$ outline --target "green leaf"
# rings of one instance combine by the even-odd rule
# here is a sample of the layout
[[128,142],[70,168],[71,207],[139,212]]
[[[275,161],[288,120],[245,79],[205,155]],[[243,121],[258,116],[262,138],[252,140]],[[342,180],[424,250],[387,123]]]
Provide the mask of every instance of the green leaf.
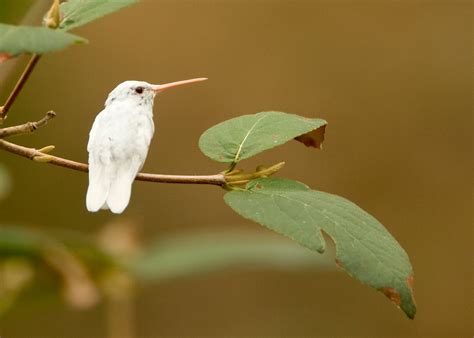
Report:
[[69,30],[83,25],[128,6],[137,3],[137,0],[70,0],[61,4],[60,9],[62,19],[59,28],[65,30]]
[[324,257],[317,260],[312,252],[289,242],[262,235],[242,232],[215,232],[209,233],[189,234],[170,239],[157,241],[149,246],[142,256],[132,261],[130,266],[138,278],[145,280],[160,280],[225,269],[232,266],[245,264],[284,269],[296,269],[307,268],[332,269],[333,265]]
[[311,119],[296,115],[272,111],[237,117],[221,123],[212,127],[203,133],[199,141],[199,146],[202,152],[207,156],[216,161],[226,163],[235,163],[264,151],[285,143],[296,138],[307,145],[319,148],[322,142],[324,134],[324,126],[328,123],[324,120],[320,119]]
[[17,26],[2,24],[0,24],[0,53],[6,53],[14,56],[22,53],[41,54],[56,51],[77,43],[83,43],[87,41],[81,37],[64,32],[43,27]]
[[327,233],[336,244],[336,263],[356,279],[382,292],[403,310],[411,319],[415,316],[416,308],[412,292],[413,271],[407,254],[385,228],[373,217],[353,203],[339,196],[312,190],[302,183],[285,179],[263,178],[249,182],[245,189],[230,191],[225,196],[226,203],[243,217],[250,219],[292,239],[304,246],[322,253],[325,248],[325,242],[320,230]]

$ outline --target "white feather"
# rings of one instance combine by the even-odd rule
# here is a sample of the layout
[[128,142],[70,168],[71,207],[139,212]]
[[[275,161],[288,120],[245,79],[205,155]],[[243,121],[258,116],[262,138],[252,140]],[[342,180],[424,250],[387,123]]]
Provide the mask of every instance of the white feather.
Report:
[[86,200],[87,210],[95,212],[102,208],[108,208],[115,213],[122,213],[129,203],[133,182],[137,174],[144,164],[154,129],[152,114],[154,92],[145,92],[141,96],[133,92],[137,86],[150,87],[146,82],[127,81],[121,84],[110,93],[104,110],[98,114],[91,129],[88,146],[89,158],[89,185]]
[[135,157],[117,167],[117,171],[113,181],[110,184],[109,192],[108,193],[106,203],[112,212],[118,214],[122,213],[129,203],[132,188],[132,184],[143,163],[137,155]]

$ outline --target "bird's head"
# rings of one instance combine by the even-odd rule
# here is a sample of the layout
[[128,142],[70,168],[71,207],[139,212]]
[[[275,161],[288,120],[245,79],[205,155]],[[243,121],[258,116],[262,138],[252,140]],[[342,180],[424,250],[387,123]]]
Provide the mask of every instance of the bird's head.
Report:
[[159,85],[155,85],[142,81],[125,81],[120,84],[109,94],[104,106],[106,106],[117,103],[132,102],[136,103],[138,105],[152,104],[156,94],[171,88],[177,87],[178,86],[207,80],[207,78],[194,78],[196,79],[185,80]]

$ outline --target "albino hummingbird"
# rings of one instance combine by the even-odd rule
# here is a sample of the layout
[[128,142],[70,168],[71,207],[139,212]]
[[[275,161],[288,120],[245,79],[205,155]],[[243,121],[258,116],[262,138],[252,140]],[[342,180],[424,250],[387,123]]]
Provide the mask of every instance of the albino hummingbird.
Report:
[[153,106],[155,95],[167,89],[183,85],[203,81],[207,78],[198,78],[159,85],[154,85],[141,81],[126,81],[118,85],[109,95],[105,103],[105,107],[97,116],[90,131],[87,149],[89,154],[89,183],[86,200],[87,211],[95,212],[101,209],[109,209],[114,213],[122,213],[129,203],[133,181],[145,162],[151,140],[154,134],[153,111]]

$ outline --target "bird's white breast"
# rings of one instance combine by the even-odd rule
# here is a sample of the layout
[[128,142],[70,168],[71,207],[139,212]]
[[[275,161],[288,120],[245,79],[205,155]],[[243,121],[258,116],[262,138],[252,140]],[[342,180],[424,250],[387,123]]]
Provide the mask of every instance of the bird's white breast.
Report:
[[152,109],[152,105],[137,105],[132,102],[119,102],[109,105],[97,116],[90,134],[88,149],[89,153],[96,155],[101,162],[116,161],[125,161],[132,157],[138,155],[144,162],[154,131],[154,127]]

